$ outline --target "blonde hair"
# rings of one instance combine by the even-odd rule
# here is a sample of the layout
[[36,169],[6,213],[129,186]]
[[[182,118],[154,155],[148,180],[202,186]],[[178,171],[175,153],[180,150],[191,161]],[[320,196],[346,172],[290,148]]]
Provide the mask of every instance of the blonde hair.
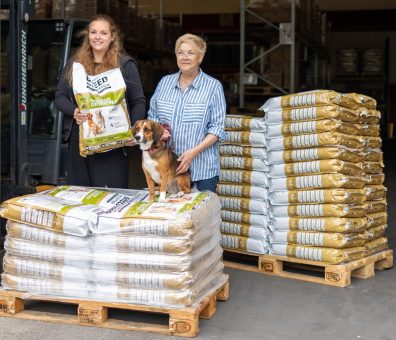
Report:
[[205,41],[200,37],[193,34],[188,33],[183,35],[178,38],[175,44],[175,53],[177,53],[182,43],[191,43],[198,48],[200,54],[203,56],[205,55],[207,46]]
[[[91,19],[87,27],[80,33],[84,38],[82,45],[76,52],[74,56],[74,61],[83,65],[88,75],[92,75],[99,74],[105,71],[116,68],[120,66],[120,56],[123,51],[122,38],[120,30],[111,17],[102,14],[98,14]],[[104,57],[103,62],[99,64],[95,64],[93,52],[89,42],[89,32],[91,25],[94,21],[104,21],[109,23],[112,40]],[[72,82],[72,67],[69,67],[66,73],[66,78],[71,85]]]

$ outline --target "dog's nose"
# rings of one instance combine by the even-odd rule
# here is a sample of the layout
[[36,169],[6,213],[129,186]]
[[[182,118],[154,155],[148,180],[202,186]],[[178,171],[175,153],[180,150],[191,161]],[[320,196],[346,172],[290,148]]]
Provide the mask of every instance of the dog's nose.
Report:
[[140,141],[141,137],[142,136],[136,135],[135,134],[135,139],[138,143]]

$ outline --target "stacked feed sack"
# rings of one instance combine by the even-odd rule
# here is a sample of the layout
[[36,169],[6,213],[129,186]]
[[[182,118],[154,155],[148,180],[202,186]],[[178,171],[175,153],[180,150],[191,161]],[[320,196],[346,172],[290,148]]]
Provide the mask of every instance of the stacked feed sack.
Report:
[[385,189],[382,184],[383,180],[378,122],[379,116],[374,99],[363,95],[353,94],[344,94],[323,90],[295,94],[269,99],[262,107],[266,114],[266,130],[269,170],[270,210],[270,253],[333,263],[345,262],[366,256],[370,252],[381,250],[387,247],[386,239],[382,238],[386,222]]
[[267,173],[269,168],[266,162],[267,154],[265,146],[264,119],[246,116],[232,115],[226,115],[225,126],[229,136],[228,141],[219,147],[221,171],[217,191],[222,205],[221,244],[224,248],[240,250],[257,253],[267,253],[268,237],[268,180]]
[[196,305],[205,296],[224,284],[223,266],[221,262],[222,252],[220,245],[220,203],[216,195],[209,193],[196,193],[179,198],[170,199],[165,203],[149,203],[147,191],[129,191],[122,193],[79,187],[59,187],[51,191],[14,198],[5,202],[2,206],[1,215],[7,219],[7,236],[5,244],[4,272],[2,276],[2,288],[25,291],[31,294],[43,294],[88,299],[117,301],[154,306],[177,307]]

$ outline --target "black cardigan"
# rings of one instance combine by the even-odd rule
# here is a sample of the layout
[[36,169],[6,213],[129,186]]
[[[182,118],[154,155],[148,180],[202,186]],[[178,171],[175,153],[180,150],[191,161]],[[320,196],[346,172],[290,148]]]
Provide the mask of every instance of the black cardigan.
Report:
[[[126,101],[132,125],[138,120],[144,119],[146,108],[145,99],[136,62],[133,58],[127,55],[121,55],[120,67],[126,86]],[[65,134],[65,140],[69,139],[71,129],[74,119],[73,120],[74,111],[77,107],[72,87],[65,78],[65,74],[69,67],[71,67],[74,60],[74,58],[70,58],[63,70],[57,86],[54,103],[56,108],[64,114],[63,127]]]

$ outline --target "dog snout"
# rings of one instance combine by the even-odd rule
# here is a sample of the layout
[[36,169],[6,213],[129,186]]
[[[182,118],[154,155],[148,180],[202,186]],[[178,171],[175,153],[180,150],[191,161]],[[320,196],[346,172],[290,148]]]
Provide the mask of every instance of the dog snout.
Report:
[[136,136],[135,134],[135,140],[138,142],[140,142],[141,138],[141,136],[137,134]]

